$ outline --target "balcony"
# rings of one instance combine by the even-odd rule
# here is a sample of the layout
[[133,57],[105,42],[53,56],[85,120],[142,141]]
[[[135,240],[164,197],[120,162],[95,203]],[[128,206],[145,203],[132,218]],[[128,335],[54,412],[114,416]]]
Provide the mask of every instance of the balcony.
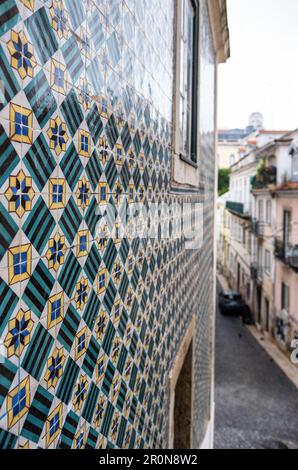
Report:
[[252,189],[254,190],[263,189],[269,186],[278,184],[277,183],[277,169],[274,165],[269,167],[264,167],[260,169],[255,177],[253,178],[252,183]]
[[252,233],[257,237],[263,238],[265,233],[265,223],[256,219],[253,219],[252,224]]
[[251,276],[252,280],[258,283],[261,283],[263,279],[263,270],[261,266],[257,263],[256,262],[251,264]]
[[235,215],[239,216],[243,218],[250,218],[250,205],[248,204],[238,203],[240,202],[227,201],[226,204],[226,209],[228,210]]
[[296,272],[298,273],[298,245],[294,246],[293,246],[289,244],[286,245],[283,240],[276,238],[275,239],[275,257],[287,265],[291,268]]

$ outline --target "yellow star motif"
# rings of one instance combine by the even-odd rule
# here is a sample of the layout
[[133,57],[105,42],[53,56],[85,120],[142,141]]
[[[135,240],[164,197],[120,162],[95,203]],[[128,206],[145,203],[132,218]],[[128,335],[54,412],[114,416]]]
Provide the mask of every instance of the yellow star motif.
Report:
[[82,374],[81,376],[74,395],[73,402],[74,410],[76,411],[80,411],[84,402],[86,398],[89,385],[88,382],[87,376]]
[[86,278],[82,277],[82,279],[77,283],[76,288],[75,300],[77,309],[81,309],[82,310],[86,304],[88,300],[88,296],[89,288],[88,281]]
[[51,119],[49,128],[47,132],[50,142],[50,148],[55,151],[56,155],[59,156],[61,152],[65,152],[68,139],[67,129],[66,125],[59,116],[55,119]]
[[59,268],[64,262],[64,257],[66,252],[65,237],[60,235],[61,234],[57,233],[54,238],[49,240],[49,248],[46,254],[46,259],[47,257],[49,269],[53,269],[57,272]]
[[13,356],[20,357],[25,347],[29,344],[31,332],[34,324],[33,320],[31,318],[31,313],[29,310],[25,312],[24,310],[20,309],[15,318],[9,321],[8,328],[8,332],[5,338],[4,343],[7,349],[7,354],[9,358]]
[[68,20],[68,14],[66,10],[64,9],[63,5],[63,1],[59,0],[53,0],[52,5],[50,9],[50,13],[52,18],[52,26],[53,28],[57,33],[60,39],[64,38],[66,39],[68,35],[68,28],[67,24]]
[[91,191],[90,189],[90,185],[89,181],[87,181],[86,177],[84,177],[79,181],[78,185],[78,189],[76,194],[77,196],[77,200],[78,206],[84,209],[88,206],[89,206],[90,200]]
[[6,199],[8,200],[8,204],[9,212],[14,212],[21,218],[24,214],[26,212],[30,211],[32,207],[32,202],[35,196],[35,192],[32,186],[32,178],[25,175],[25,173],[21,169],[18,174],[9,178],[9,186],[5,194]]
[[26,36],[23,31],[18,33],[12,29],[11,34],[11,38],[7,45],[9,52],[11,56],[11,65],[18,73],[21,78],[24,79],[27,77],[33,78],[35,68],[37,64],[34,55],[34,51],[33,46],[28,40]]
[[54,352],[47,362],[47,370],[45,376],[45,380],[47,384],[48,389],[52,387],[55,388],[57,384],[63,373],[63,368],[65,360],[65,356],[63,350],[63,348],[58,349],[57,347]]

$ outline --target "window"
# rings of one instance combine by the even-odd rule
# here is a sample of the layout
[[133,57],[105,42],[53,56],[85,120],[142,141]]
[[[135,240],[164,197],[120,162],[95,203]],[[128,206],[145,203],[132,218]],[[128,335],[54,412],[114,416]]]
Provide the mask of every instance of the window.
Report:
[[284,211],[283,222],[283,239],[285,248],[287,248],[289,246],[290,238],[291,218],[291,212],[287,210]]
[[267,200],[266,203],[266,223],[267,225],[271,225],[271,200]]
[[281,309],[284,310],[289,313],[289,287],[284,283],[282,283],[282,285],[281,290],[282,288],[281,295]]
[[271,258],[270,251],[266,250],[265,250],[265,270],[267,274],[270,274],[271,272]]
[[264,207],[264,205],[263,200],[259,200],[258,209],[258,219],[261,223],[263,221]]
[[197,136],[197,100],[198,92],[197,88],[198,84],[198,10],[197,1],[191,0],[182,0],[182,15],[181,22],[180,45],[180,101],[179,118],[180,140],[180,156],[195,163],[197,158],[196,152]]
[[292,167],[292,176],[293,180],[298,181],[298,151],[297,151],[293,154]]

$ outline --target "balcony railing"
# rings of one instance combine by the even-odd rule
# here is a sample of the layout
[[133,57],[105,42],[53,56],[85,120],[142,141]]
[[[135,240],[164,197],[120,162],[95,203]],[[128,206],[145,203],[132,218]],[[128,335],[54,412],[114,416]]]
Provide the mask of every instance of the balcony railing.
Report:
[[254,190],[266,188],[269,185],[276,185],[277,183],[277,168],[274,166],[269,166],[271,167],[266,167],[261,169],[253,179],[252,182],[252,189]]
[[283,262],[297,272],[298,272],[298,245],[294,246],[290,244],[286,244],[283,240],[276,238],[275,239],[275,257]]
[[242,217],[249,217],[250,215],[250,205],[248,204],[238,203],[240,202],[227,201],[226,204],[226,208],[233,213]]
[[257,237],[264,237],[265,229],[265,223],[256,219],[253,219],[252,224],[252,233]]
[[263,270],[261,266],[257,263],[256,262],[251,264],[251,276],[252,280],[256,281],[257,282],[262,282],[263,278]]

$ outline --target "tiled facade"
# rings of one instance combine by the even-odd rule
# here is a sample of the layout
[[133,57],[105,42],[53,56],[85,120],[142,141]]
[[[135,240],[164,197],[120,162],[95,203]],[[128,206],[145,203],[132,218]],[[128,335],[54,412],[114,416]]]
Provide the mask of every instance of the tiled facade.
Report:
[[[0,98],[0,201],[0,331],[2,342],[0,370],[0,448],[167,447],[168,407],[167,384],[169,370],[184,333],[193,315],[197,315],[193,443],[198,447],[203,438],[210,411],[211,357],[210,341],[213,301],[214,121],[215,60],[206,0],[201,0],[200,117],[200,189],[195,192],[173,191],[171,187],[172,158],[173,48],[174,1],[168,0],[1,0],[0,5]],[[186,251],[181,240],[105,238],[103,228],[98,236],[99,211],[109,202],[120,216],[124,202],[181,202],[185,200],[204,202],[204,238],[202,250]]]

